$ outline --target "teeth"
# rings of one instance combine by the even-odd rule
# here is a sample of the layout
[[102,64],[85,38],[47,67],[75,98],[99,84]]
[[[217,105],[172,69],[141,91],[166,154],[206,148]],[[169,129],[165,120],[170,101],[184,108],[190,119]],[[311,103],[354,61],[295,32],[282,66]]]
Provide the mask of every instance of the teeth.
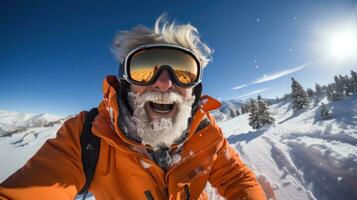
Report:
[[159,113],[166,114],[170,112],[170,110],[168,111],[163,111],[152,108],[154,111]]
[[161,100],[157,101],[159,100],[156,100],[152,101],[153,103],[160,104],[174,104],[174,101],[167,101]]

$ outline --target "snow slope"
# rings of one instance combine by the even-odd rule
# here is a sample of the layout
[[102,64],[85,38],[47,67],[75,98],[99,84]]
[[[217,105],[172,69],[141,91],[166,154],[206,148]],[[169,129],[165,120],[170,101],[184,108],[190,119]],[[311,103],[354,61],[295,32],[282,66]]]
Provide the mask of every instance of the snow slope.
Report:
[[[258,177],[263,177],[272,185],[277,199],[321,199],[325,200],[334,199],[357,199],[357,190],[356,192],[357,178],[357,96],[353,97],[348,97],[342,101],[332,102],[328,104],[332,112],[332,119],[324,121],[320,119],[318,106],[321,102],[315,100],[309,108],[303,112],[297,113],[293,113],[290,103],[282,103],[273,105],[269,107],[272,114],[276,121],[275,125],[261,130],[252,130],[248,125],[248,114],[242,115],[227,121],[219,123],[229,141],[239,152],[242,158],[256,173]],[[324,98],[322,102],[329,103]]]
[[[329,102],[325,99],[312,102],[310,107],[301,113],[293,113],[290,103],[275,104],[269,107],[275,120],[275,125],[259,130],[253,130],[248,124],[248,113],[231,119],[219,122],[225,135],[233,147],[237,149],[241,157],[250,168],[254,170],[259,180],[269,197],[273,199],[293,200],[318,199],[324,200],[341,199],[357,199],[357,146],[357,96],[347,97],[343,101]],[[0,182],[24,164],[40,147],[47,139],[54,137],[63,120],[49,125],[39,126],[31,126],[32,123],[21,119],[32,119],[31,117],[26,118],[27,114],[19,114],[21,120],[14,124],[26,124],[18,127],[24,127],[23,131],[16,131],[5,137],[0,137],[0,160],[6,160],[6,164],[1,166],[0,175]],[[322,102],[326,103],[332,112],[332,119],[324,121],[320,119],[318,105]],[[17,121],[14,113],[9,116],[0,113],[0,129],[4,124]],[[209,184],[206,189],[211,199],[217,200],[222,199]]]

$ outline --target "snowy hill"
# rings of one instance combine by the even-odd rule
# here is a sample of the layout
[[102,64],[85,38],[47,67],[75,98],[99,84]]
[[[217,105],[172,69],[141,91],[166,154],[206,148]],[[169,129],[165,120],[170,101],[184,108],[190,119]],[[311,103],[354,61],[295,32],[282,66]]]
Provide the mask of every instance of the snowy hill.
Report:
[[56,123],[62,123],[63,121],[60,117],[50,114],[46,113],[36,114],[23,113],[4,111],[6,110],[0,110],[0,136],[4,136],[13,134],[21,131],[25,131],[27,129],[37,127],[46,127],[51,126]]
[[[310,106],[306,111],[294,114],[290,103],[285,103],[275,104],[269,107],[272,114],[276,121],[275,125],[265,129],[259,130],[252,130],[248,123],[248,114],[242,115],[227,121],[220,123],[226,136],[231,144],[237,149],[245,162],[256,172],[257,176],[261,179],[267,180],[274,190],[277,199],[322,199],[326,200],[333,199],[357,199],[357,191],[355,190],[357,182],[357,95],[353,97],[346,97],[346,99],[341,101],[331,102],[328,105],[332,112],[332,119],[324,121],[320,119],[320,115],[318,105],[322,102],[318,102]],[[321,101],[327,103],[326,99]]]
[[[357,199],[357,193],[356,189],[357,179],[357,95],[348,97],[341,101],[329,102],[325,99],[311,103],[310,107],[299,113],[294,113],[290,103],[280,103],[269,106],[270,111],[275,119],[275,125],[254,131],[248,124],[248,114],[241,115],[230,119],[224,114],[226,120],[218,122],[232,146],[237,149],[241,157],[250,168],[254,170],[259,180],[269,197],[273,199],[292,200],[319,199],[323,200],[342,199]],[[0,111],[0,127],[23,127],[25,131],[19,131],[6,137],[0,137],[0,160],[6,160],[7,165],[2,165],[0,173],[0,182],[24,164],[28,158],[34,154],[47,139],[54,137],[63,120],[56,122],[57,118],[45,117],[33,117],[37,115],[18,114]],[[323,101],[331,110],[332,120],[320,120],[319,106]],[[207,190],[211,199],[217,200],[221,198],[216,194],[214,189],[208,187]],[[240,106],[239,101],[236,105],[232,102],[226,104],[228,109]],[[49,123],[42,123],[43,126],[39,126],[40,123],[33,123],[34,119],[46,119],[40,121]]]

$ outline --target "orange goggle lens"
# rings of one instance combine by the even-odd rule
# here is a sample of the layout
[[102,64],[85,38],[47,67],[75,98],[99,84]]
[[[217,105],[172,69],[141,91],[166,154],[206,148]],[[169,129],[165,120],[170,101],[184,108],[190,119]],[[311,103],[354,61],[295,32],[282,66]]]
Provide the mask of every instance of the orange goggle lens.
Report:
[[150,48],[148,49],[144,49],[134,53],[127,64],[128,74],[130,79],[135,82],[143,85],[147,84],[151,84],[159,71],[160,71],[161,67],[170,67],[173,73],[175,81],[179,82],[179,85],[191,85],[195,84],[198,80],[200,71],[199,64],[196,58],[191,54],[178,49],[172,48]]

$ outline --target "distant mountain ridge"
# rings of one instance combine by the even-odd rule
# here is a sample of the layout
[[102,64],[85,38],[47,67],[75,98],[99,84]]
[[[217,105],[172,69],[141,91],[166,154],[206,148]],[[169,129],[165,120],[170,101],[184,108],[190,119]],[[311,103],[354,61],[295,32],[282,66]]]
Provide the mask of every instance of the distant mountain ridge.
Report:
[[[220,108],[211,112],[211,113],[216,120],[217,121],[224,121],[238,116],[242,114],[242,106],[243,106],[250,100],[245,101],[241,100],[231,99],[233,100],[229,100],[221,101],[221,105],[222,104]],[[267,105],[270,105],[276,103],[276,100],[274,99],[265,99],[263,100],[269,104]]]
[[63,123],[63,121],[67,118],[63,118],[52,114],[46,113],[35,114],[33,113],[24,113],[8,111],[4,110],[0,110],[0,136],[4,136],[23,131],[29,128],[38,127],[47,127],[57,123]]

